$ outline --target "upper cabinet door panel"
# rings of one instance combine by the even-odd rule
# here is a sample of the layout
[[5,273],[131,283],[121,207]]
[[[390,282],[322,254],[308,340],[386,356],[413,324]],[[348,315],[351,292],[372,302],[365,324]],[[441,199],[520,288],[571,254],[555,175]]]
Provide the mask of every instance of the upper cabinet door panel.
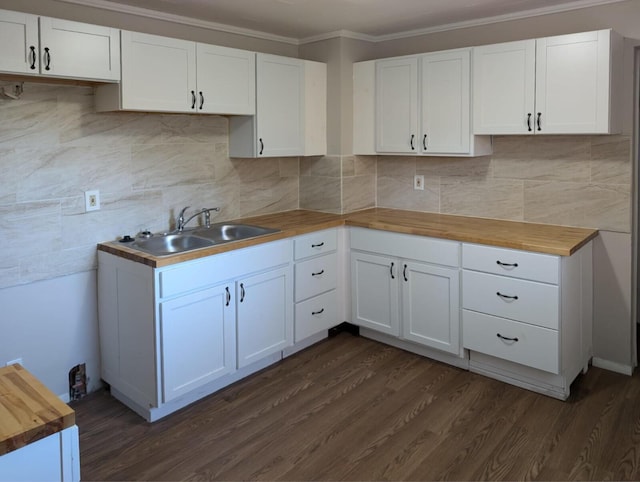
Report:
[[376,152],[416,153],[418,148],[417,129],[418,117],[418,84],[417,80],[418,64],[418,57],[409,57],[396,59],[384,60],[376,62]]
[[536,133],[609,133],[610,61],[610,30],[604,30],[538,39],[536,57]]
[[478,134],[533,134],[535,62],[535,40],[526,40],[473,48],[473,90],[474,94],[473,105],[473,133]]
[[470,50],[460,50],[426,55],[421,58],[421,84],[422,102],[421,117],[422,133],[419,141],[421,152],[426,153],[432,152],[453,153],[468,153],[470,149]]
[[122,63],[123,77],[121,86],[122,92],[122,109],[153,111],[197,112],[196,71],[196,50],[194,42],[127,31],[122,31]]
[[120,81],[120,47],[118,29],[46,17],[40,17],[40,52],[41,74],[48,76]]
[[206,113],[248,115],[255,115],[255,53],[248,51],[199,43],[196,46],[197,60],[198,111]]
[[256,68],[257,72],[257,129],[258,155],[267,157],[280,156],[298,156],[304,154],[304,63],[298,59],[264,54],[257,54]]
[[0,71],[19,73],[28,73],[39,74],[38,53],[38,16],[10,11],[0,10]]

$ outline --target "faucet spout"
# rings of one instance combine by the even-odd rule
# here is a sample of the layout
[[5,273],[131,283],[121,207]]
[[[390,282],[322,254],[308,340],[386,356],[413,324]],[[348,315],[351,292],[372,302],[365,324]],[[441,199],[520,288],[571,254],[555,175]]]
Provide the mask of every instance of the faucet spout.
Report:
[[180,212],[177,221],[177,226],[176,228],[177,232],[183,232],[184,228],[191,220],[200,215],[203,214],[205,215],[205,223],[207,228],[210,227],[210,212],[213,211],[219,212],[221,207],[208,208],[204,208],[185,219],[185,214],[187,210],[191,206],[185,206]]

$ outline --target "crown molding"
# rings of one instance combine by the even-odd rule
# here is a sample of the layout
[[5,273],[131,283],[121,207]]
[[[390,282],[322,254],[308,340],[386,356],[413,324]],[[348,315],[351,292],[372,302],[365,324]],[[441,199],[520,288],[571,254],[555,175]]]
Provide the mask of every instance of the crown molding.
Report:
[[266,40],[296,45],[300,44],[299,40],[295,38],[277,35],[259,31],[208,21],[203,21],[198,19],[137,7],[111,2],[107,0],[59,0],[61,2],[98,8],[115,12],[121,13],[186,25],[205,29],[246,36]]
[[622,2],[627,0],[577,0],[573,2],[560,5],[528,10],[496,16],[477,19],[421,29],[417,29],[398,33],[375,36],[373,42],[380,42],[407,38],[446,31],[485,25],[546,15],[555,13],[559,13],[591,7]]
[[301,45],[336,38],[348,38],[376,43],[413,37],[452,30],[472,27],[564,12],[597,6],[622,2],[627,0],[579,0],[569,3],[496,16],[483,18],[390,34],[378,35],[370,35],[348,30],[339,30],[299,39],[213,22],[196,19],[123,4],[115,3],[108,0],[58,0],[62,2],[91,7],[148,18],[165,21],[206,29],[295,45]]

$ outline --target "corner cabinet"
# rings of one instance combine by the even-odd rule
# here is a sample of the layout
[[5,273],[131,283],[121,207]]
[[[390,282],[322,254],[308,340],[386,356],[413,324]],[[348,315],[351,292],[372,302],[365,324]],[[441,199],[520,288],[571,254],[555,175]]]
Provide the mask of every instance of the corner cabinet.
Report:
[[12,74],[29,75],[42,77],[76,79],[104,82],[118,82],[120,78],[120,45],[119,30],[107,27],[4,10],[0,10],[0,72]]
[[376,152],[381,153],[402,153],[424,155],[478,156],[491,153],[490,138],[476,137],[471,134],[471,106],[470,49],[459,49],[421,55],[380,60],[376,62],[375,84],[376,92],[375,116],[376,122]]
[[99,251],[98,292],[102,377],[109,384],[113,395],[149,421],[154,421],[241,378],[281,359],[283,348],[293,345],[293,293],[292,252],[290,240],[281,240],[159,268],[155,268]]
[[242,157],[246,158],[261,157],[309,156],[326,154],[326,64],[318,62],[258,53],[256,57],[256,115],[251,117],[238,116],[230,118],[229,153],[230,157]]
[[129,110],[186,113],[231,114],[253,115],[255,111],[255,54],[252,52],[160,36],[122,30],[121,38],[122,48],[122,80],[120,86],[100,86],[96,92],[96,107],[98,111]]
[[478,134],[611,134],[620,131],[620,114],[622,38],[610,29],[483,46],[473,48],[473,133]]
[[351,274],[352,322],[362,327],[425,347],[432,348],[457,358],[463,357],[460,342],[459,293],[459,260],[460,244],[452,241],[359,228],[351,228]]

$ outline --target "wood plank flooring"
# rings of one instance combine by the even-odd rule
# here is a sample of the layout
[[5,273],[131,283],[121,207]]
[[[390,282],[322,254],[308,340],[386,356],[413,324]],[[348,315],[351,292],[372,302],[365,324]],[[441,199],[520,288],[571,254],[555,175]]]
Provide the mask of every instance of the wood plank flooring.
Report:
[[343,332],[151,425],[103,391],[73,404],[80,432],[81,474],[83,480],[529,480],[640,480],[640,379],[593,368],[573,384],[571,398],[565,403]]

